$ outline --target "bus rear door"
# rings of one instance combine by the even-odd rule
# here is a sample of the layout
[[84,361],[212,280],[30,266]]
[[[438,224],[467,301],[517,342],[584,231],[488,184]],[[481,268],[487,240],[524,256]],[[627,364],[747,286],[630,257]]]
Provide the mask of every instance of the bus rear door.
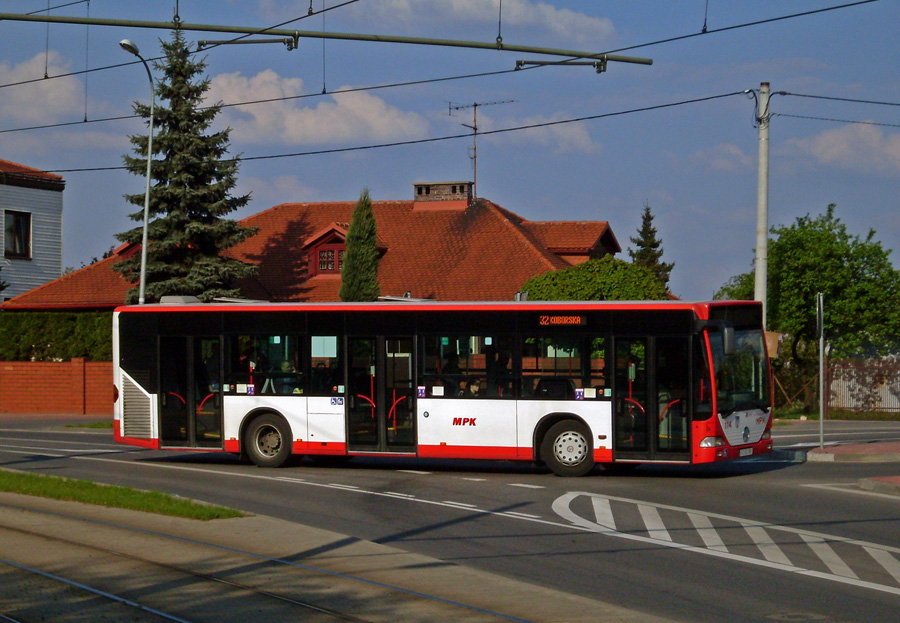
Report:
[[221,357],[220,340],[216,337],[161,336],[159,344],[160,362],[159,378],[160,382],[158,401],[160,447],[186,447],[223,448],[220,371]]

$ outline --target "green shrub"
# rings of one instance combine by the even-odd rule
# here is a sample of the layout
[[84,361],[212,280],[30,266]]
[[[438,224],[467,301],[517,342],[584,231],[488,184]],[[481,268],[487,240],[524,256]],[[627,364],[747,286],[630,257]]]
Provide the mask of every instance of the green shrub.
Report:
[[112,312],[2,312],[0,316],[0,361],[65,361],[81,357],[94,361],[112,361]]

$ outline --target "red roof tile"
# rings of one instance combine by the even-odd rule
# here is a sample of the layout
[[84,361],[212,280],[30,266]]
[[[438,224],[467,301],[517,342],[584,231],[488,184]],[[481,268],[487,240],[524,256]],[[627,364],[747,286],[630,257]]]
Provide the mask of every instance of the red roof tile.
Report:
[[0,159],[0,184],[19,186],[45,188],[45,189],[61,191],[65,185],[62,176],[51,173],[9,161]]
[[[400,296],[409,291],[413,297],[443,300],[510,300],[528,278],[571,265],[572,256],[585,257],[596,246],[602,244],[612,253],[620,250],[606,222],[531,222],[486,200],[479,200],[465,210],[414,210],[415,202],[411,201],[372,201],[380,248],[383,252],[378,273],[381,294]],[[245,297],[277,301],[338,301],[339,276],[326,274],[306,278],[310,245],[331,229],[342,228],[350,221],[355,202],[282,204],[244,219],[241,224],[259,228],[259,233],[228,251],[228,255],[259,266],[257,275],[240,285]],[[134,253],[137,248],[124,246],[116,250],[117,256],[85,268],[4,303],[4,309],[59,307],[115,306],[122,303],[129,285],[110,267],[123,253]]]

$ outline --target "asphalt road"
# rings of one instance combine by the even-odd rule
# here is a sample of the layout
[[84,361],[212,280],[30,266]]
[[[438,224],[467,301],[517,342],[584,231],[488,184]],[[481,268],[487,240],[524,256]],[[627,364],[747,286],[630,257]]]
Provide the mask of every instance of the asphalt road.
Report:
[[[146,451],[112,444],[109,433],[22,422],[1,422],[0,427],[0,466],[171,492],[329,530],[666,617],[686,621],[897,621],[900,599],[900,496],[869,493],[856,486],[860,478],[900,474],[898,464],[802,463],[794,459],[796,449],[818,445],[818,422],[788,424],[775,428],[776,447],[787,450],[762,459],[696,467],[646,466],[621,474],[597,473],[582,479],[556,478],[545,470],[514,463],[356,459],[342,466],[323,467],[308,460],[284,469],[268,470],[241,464],[228,455]],[[828,423],[826,443],[900,439],[900,423]]]

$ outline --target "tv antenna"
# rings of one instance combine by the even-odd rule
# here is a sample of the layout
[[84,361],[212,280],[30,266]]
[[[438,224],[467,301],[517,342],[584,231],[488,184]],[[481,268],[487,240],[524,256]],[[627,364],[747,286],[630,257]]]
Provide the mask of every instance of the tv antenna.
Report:
[[501,104],[514,103],[515,100],[502,100],[504,101],[480,102],[463,105],[455,105],[451,102],[448,103],[448,113],[451,117],[454,110],[461,110],[471,108],[473,109],[473,119],[472,124],[460,124],[473,131],[473,144],[469,156],[473,164],[473,198],[477,198],[477,136],[478,132],[477,117],[477,109],[482,106],[499,105]]

